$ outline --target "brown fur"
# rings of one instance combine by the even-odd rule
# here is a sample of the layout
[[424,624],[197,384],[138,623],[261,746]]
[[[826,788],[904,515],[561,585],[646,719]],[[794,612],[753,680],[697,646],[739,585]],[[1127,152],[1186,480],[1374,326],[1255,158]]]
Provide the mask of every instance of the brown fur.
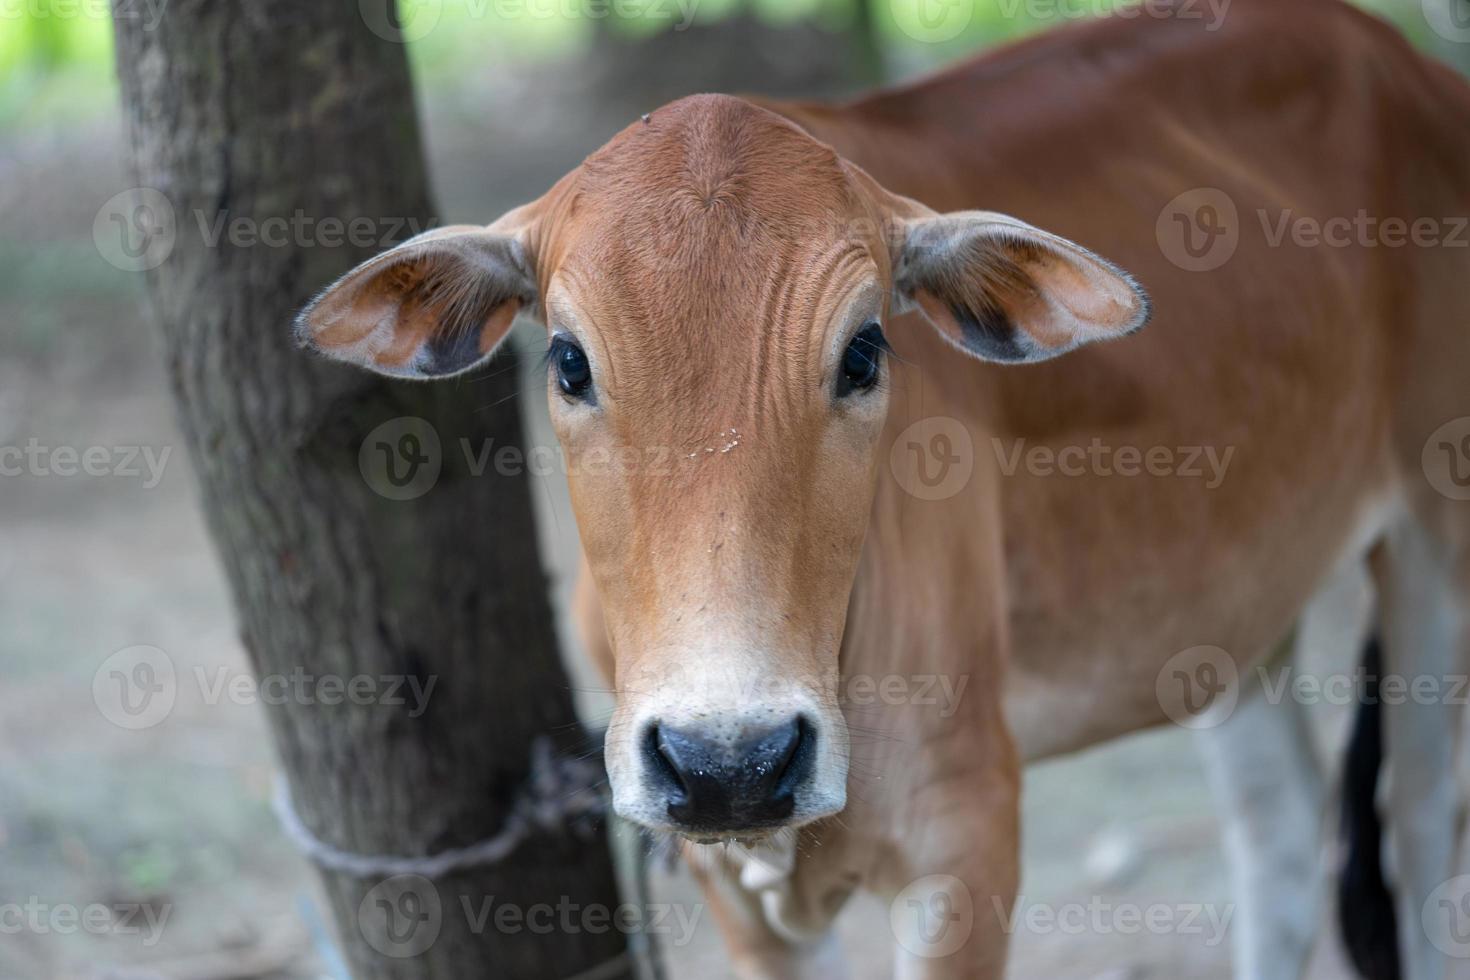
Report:
[[[1337,3],[1239,4],[1215,38],[1182,22],[1089,24],[1039,38],[911,86],[838,107],[773,105],[890,188],[942,211],[978,207],[1003,211],[1096,249],[1137,275],[1155,300],[1155,322],[1139,336],[1038,365],[1006,368],[960,360],[912,317],[888,330],[900,356],[880,458],[898,431],[926,415],[961,418],[974,434],[977,468],[995,462],[985,434],[1055,449],[1103,434],[1113,446],[1236,446],[1228,479],[1212,492],[1186,480],[1044,477],[977,472],[966,492],[945,502],[913,501],[882,474],[856,582],[842,657],[844,675],[941,670],[974,677],[970,703],[949,725],[917,712],[850,719],[881,731],[853,748],[855,800],[840,822],[811,830],[785,903],[820,908],[824,894],[858,879],[883,891],[932,871],[961,875],[982,905],[1014,892],[1018,759],[999,720],[1007,709],[1027,759],[1076,748],[1164,721],[1154,688],[1161,665],[1176,651],[1207,643],[1235,652],[1243,668],[1275,646],[1373,511],[1402,493],[1464,551],[1465,515],[1423,485],[1418,450],[1436,425],[1469,411],[1470,291],[1456,250],[1266,247],[1254,210],[1294,208],[1298,214],[1452,217],[1470,208],[1470,101],[1461,82],[1417,56],[1386,27]],[[1223,188],[1238,205],[1242,239],[1227,266],[1195,275],[1169,265],[1154,237],[1154,218],[1174,195],[1203,185]],[[925,976],[999,977],[1005,940],[981,907],[972,958],[928,963]],[[782,944],[757,926],[731,930],[736,943],[754,950]]]
[[[951,715],[924,705],[841,705],[851,736],[846,811],[800,828],[796,868],[757,902],[732,896],[724,858],[701,870],[742,969],[750,976],[795,976],[805,953],[790,938],[820,936],[853,889],[895,893],[921,875],[955,875],[974,902],[974,933],[960,951],[937,960],[900,959],[902,976],[999,978],[1007,940],[995,908],[1016,894],[1020,763],[1163,722],[1154,682],[1171,654],[1204,643],[1231,650],[1244,668],[1276,646],[1329,571],[1381,534],[1386,512],[1411,510],[1464,555],[1470,547],[1470,520],[1424,484],[1418,454],[1429,431],[1470,409],[1470,285],[1457,250],[1267,246],[1255,212],[1445,218],[1470,209],[1470,93],[1378,22],[1331,0],[1237,0],[1217,33],[1187,19],[1104,19],[1032,39],[931,78],[840,106],[776,104],[705,95],[677,101],[625,130],[542,197],[489,228],[524,249],[550,329],[574,332],[597,377],[596,407],[569,403],[550,385],[554,424],[567,453],[586,566],[576,608],[588,649],[618,686],[621,704],[608,738],[610,770],[632,782],[636,714],[656,698],[703,698],[718,671],[810,686],[830,713],[843,680],[938,674],[969,682]],[[1136,336],[1035,365],[985,365],[956,351],[955,317],[1040,318],[1035,283],[1048,277],[1066,310],[1096,313],[1099,336],[1136,326],[1138,313],[1107,263],[1057,264],[1040,238],[1001,261],[973,255],[975,275],[896,284],[905,228],[938,212],[1002,211],[1094,250],[1134,273],[1154,298],[1154,324]],[[1214,490],[1187,478],[1005,474],[1000,457],[1016,444],[1060,450],[1098,437],[1112,447],[1233,447],[1227,478]],[[1168,201],[1199,186],[1223,189],[1239,208],[1240,246],[1223,268],[1191,274],[1169,263],[1154,229]],[[972,439],[974,474],[952,497],[921,501],[889,473],[890,449],[907,426],[932,416],[956,420]],[[879,317],[896,351],[881,392],[834,404],[832,368],[856,316]],[[1031,336],[1040,351],[1064,350],[1077,340],[1042,316]],[[895,284],[934,319],[891,309]],[[631,451],[643,464],[612,470],[593,461]]]

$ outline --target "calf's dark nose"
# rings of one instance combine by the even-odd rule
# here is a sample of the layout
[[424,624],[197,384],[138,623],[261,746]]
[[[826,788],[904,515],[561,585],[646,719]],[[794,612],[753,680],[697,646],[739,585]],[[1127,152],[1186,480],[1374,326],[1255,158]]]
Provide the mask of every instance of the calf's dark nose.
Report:
[[646,764],[657,789],[665,795],[668,815],[674,823],[694,831],[729,832],[777,826],[793,813],[796,791],[811,769],[815,735],[804,718],[797,716],[784,724],[733,740],[714,738],[695,730],[656,725],[649,729],[645,743]]

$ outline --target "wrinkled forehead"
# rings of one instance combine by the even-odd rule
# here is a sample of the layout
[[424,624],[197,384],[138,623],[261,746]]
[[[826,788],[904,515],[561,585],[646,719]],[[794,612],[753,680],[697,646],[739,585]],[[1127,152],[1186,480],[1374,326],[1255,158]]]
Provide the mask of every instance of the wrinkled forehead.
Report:
[[732,238],[752,242],[782,238],[788,222],[847,214],[855,204],[852,184],[838,155],[779,115],[729,96],[697,96],[675,102],[630,125],[582,163],[575,184],[584,201],[596,207],[595,223],[602,229],[675,240],[687,233],[715,248],[729,244]]
[[562,223],[568,230],[559,246],[547,296],[595,308],[605,325],[630,329],[678,326],[695,338],[708,328],[737,329],[758,319],[768,328],[785,319],[777,314],[840,301],[840,292],[881,269],[877,229],[839,156],[782,118],[735,98],[707,96],[682,100],[629,127],[581,166],[568,187]]

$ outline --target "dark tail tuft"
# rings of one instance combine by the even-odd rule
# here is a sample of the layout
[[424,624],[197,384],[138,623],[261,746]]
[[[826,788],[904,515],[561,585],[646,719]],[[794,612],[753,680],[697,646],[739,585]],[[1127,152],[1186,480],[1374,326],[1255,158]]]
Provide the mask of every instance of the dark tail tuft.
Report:
[[1342,787],[1341,829],[1343,858],[1338,887],[1339,922],[1347,953],[1358,974],[1368,980],[1401,980],[1393,897],[1383,874],[1382,853],[1383,830],[1376,803],[1379,774],[1384,754],[1379,680],[1382,670],[1382,651],[1376,633],[1369,640],[1363,656],[1364,701],[1360,704],[1347,748]]

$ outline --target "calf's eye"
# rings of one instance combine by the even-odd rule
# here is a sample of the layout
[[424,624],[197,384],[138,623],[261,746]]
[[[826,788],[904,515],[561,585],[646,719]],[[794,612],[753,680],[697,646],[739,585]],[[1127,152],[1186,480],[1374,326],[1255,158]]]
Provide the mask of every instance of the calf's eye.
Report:
[[549,356],[556,374],[558,385],[562,392],[571,398],[584,398],[591,389],[591,369],[585,353],[578,345],[564,338],[555,338]]
[[853,337],[843,355],[838,380],[838,396],[871,388],[878,381],[883,352],[888,346],[878,323],[870,323],[864,327]]

